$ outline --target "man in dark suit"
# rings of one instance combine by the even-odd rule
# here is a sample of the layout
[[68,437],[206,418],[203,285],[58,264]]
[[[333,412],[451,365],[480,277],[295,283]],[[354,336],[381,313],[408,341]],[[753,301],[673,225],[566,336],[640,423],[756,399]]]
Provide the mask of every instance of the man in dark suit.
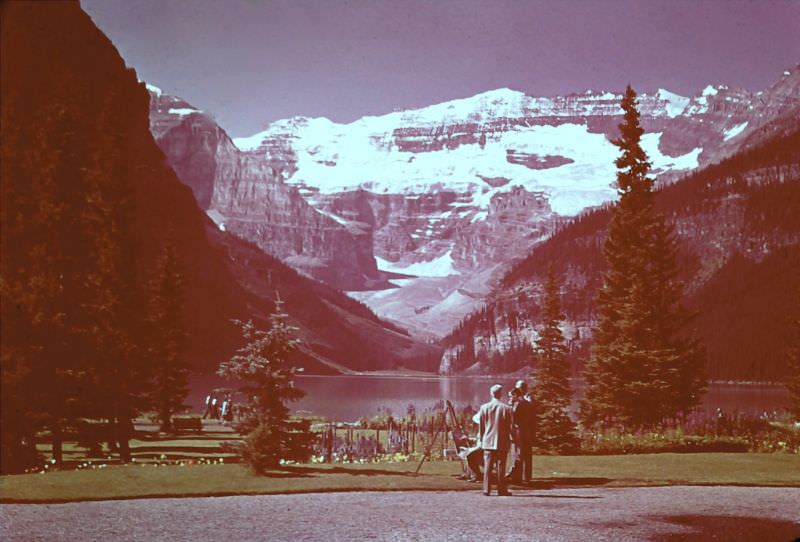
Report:
[[505,477],[506,458],[510,447],[511,437],[513,412],[510,406],[500,400],[502,388],[498,383],[490,387],[491,400],[481,406],[478,414],[479,420],[479,428],[478,439],[484,452],[483,492],[487,497],[491,492],[491,475],[496,475],[499,496],[510,495],[507,489]]
[[516,482],[530,482],[532,478],[532,451],[534,416],[534,405],[525,380],[518,380],[514,386],[517,393],[517,399],[513,405],[513,411],[514,433],[516,437],[517,460],[512,471],[512,480]]

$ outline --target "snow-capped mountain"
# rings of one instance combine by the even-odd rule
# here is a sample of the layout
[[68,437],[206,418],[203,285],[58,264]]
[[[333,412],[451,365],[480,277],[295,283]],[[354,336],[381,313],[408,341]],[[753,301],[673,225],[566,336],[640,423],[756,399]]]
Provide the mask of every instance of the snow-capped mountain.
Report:
[[[494,277],[551,233],[558,224],[588,208],[613,200],[616,150],[611,142],[621,118],[620,93],[594,91],[550,98],[534,97],[508,89],[498,89],[460,100],[338,124],[326,119],[297,117],[276,122],[257,135],[233,140],[243,156],[256,157],[272,177],[257,181],[294,189],[316,213],[329,219],[331,228],[362,233],[371,245],[371,254],[359,260],[369,266],[373,255],[382,275],[373,268],[358,272],[350,265],[348,274],[358,276],[358,291],[350,293],[381,315],[397,321],[421,334],[443,335],[463,316],[480,305]],[[796,67],[771,88],[757,94],[724,86],[708,86],[695,96],[685,97],[663,90],[640,96],[640,111],[645,134],[643,144],[653,164],[653,172],[665,183],[693,169],[731,154],[754,136],[766,122],[798,107]],[[261,224],[260,246],[285,260],[311,258],[320,266],[337,265],[334,257],[316,258],[323,244],[315,240],[314,231],[289,247],[281,246],[280,236],[262,233],[274,219],[259,219],[259,212],[247,214],[248,224]],[[248,197],[238,190],[237,202],[218,209],[226,191],[236,190],[236,184],[218,178],[208,211],[227,226]],[[176,104],[160,113],[174,119],[185,118],[188,104]],[[344,242],[333,252],[351,251]],[[253,226],[242,234],[254,235]]]
[[[619,116],[621,96],[608,92],[552,98],[535,98],[507,89],[499,89],[465,99],[439,104],[415,111],[397,112],[378,117],[366,117],[347,125],[336,124],[324,118],[311,119],[300,117],[274,123],[265,131],[250,137],[234,139],[240,149],[262,153],[271,157],[283,153],[288,165],[284,181],[316,194],[327,195],[360,189],[379,194],[416,194],[449,191],[470,196],[452,207],[487,211],[492,195],[508,191],[513,186],[521,186],[530,192],[545,192],[553,211],[564,216],[574,215],[587,206],[599,204],[614,196],[608,180],[613,177],[614,147],[606,137],[615,129],[616,120],[610,123],[602,122]],[[663,129],[647,135],[646,143],[658,170],[685,169],[697,166],[702,147],[696,147],[684,152],[659,149],[659,142]],[[690,100],[661,90],[657,96],[642,96],[642,113],[662,128],[663,120],[674,118],[678,109],[686,107]],[[284,148],[275,148],[275,142],[283,142]]]

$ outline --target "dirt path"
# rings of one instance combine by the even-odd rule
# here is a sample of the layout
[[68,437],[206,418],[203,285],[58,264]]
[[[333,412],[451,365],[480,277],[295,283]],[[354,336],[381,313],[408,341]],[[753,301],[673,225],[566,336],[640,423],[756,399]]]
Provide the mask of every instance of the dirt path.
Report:
[[218,540],[233,542],[248,540],[292,541],[421,540],[441,541],[540,540],[723,540],[790,541],[800,536],[800,489],[792,488],[714,487],[582,488],[516,491],[512,497],[484,497],[478,492],[431,492],[333,493],[214,498],[152,499],[75,503],[52,505],[0,505],[0,540],[154,540],[191,541]]

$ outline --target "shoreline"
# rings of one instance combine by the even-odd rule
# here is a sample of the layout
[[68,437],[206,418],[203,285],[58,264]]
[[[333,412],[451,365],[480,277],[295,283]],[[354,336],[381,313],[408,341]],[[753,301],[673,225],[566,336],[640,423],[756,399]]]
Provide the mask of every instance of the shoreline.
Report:
[[[514,373],[495,375],[469,375],[465,374],[449,375],[442,375],[433,373],[393,371],[361,371],[351,373],[330,375],[302,373],[295,376],[303,378],[321,378],[364,377],[410,379],[443,380],[455,379],[460,380],[516,380],[525,376]],[[785,387],[785,383],[779,381],[725,380],[709,380],[708,385]],[[570,383],[584,383],[584,378],[569,378]]]

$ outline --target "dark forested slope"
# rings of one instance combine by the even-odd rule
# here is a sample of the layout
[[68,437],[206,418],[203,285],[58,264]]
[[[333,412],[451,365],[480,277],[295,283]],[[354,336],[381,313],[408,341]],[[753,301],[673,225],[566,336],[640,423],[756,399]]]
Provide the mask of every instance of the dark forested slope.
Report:
[[[685,304],[698,313],[693,324],[708,348],[710,377],[730,379],[778,379],[785,373],[784,344],[786,322],[798,307],[795,293],[800,283],[800,123],[795,118],[795,129],[694,173],[656,193],[657,208],[674,227],[680,243],[681,280],[687,281]],[[538,325],[542,284],[550,263],[561,275],[564,285],[562,297],[576,365],[582,361],[594,321],[594,298],[605,268],[602,248],[610,218],[609,207],[586,213],[567,225],[514,266],[488,300],[486,308],[464,320],[445,341],[449,356],[457,360],[456,369],[462,369],[477,359],[490,369],[515,369],[527,356],[518,351],[533,327]],[[781,119],[783,133],[787,120]]]
[[[168,238],[176,245],[186,283],[184,316],[189,338],[189,360],[196,369],[211,370],[241,342],[231,319],[264,318],[272,310],[274,297],[279,291],[302,340],[301,364],[312,371],[373,370],[403,366],[428,367],[439,356],[436,350],[420,344],[380,320],[364,306],[319,283],[306,279],[256,248],[216,228],[196,204],[190,189],[179,181],[149,133],[149,94],[109,41],[75,2],[9,2],[2,4],[2,141],[3,279],[20,285],[34,279],[25,263],[32,257],[29,249],[39,243],[42,210],[50,204],[59,212],[59,219],[85,234],[89,225],[86,209],[95,204],[91,190],[99,197],[124,202],[127,220],[113,225],[107,237],[122,246],[131,285],[142,285],[152,274],[159,253]],[[75,305],[80,305],[82,292],[88,292],[90,270],[98,261],[79,246],[82,236],[70,237],[67,227],[58,244],[71,266],[66,269]],[[13,295],[4,289],[4,315],[25,312],[21,304],[15,313]],[[21,328],[3,324],[3,344],[12,344]],[[42,198],[41,190],[49,190],[47,200]]]

